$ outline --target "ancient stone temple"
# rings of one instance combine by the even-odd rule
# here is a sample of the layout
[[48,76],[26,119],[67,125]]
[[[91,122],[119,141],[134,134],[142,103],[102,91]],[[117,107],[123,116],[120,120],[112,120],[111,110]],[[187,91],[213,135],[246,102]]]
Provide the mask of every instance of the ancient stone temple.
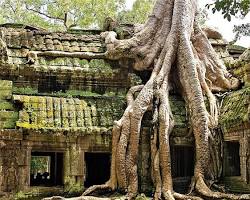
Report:
[[[103,183],[108,180],[110,174],[111,136],[113,121],[120,118],[125,108],[125,96],[127,91],[131,86],[142,83],[147,79],[150,73],[133,71],[129,62],[105,60],[105,45],[100,36],[100,31],[94,30],[81,30],[65,32],[50,32],[33,27],[16,24],[3,24],[0,28],[0,168],[0,191],[4,193],[22,191],[28,191],[34,187],[55,187],[69,191],[77,187],[81,188]],[[243,82],[240,90],[225,93],[218,96],[221,104],[220,125],[219,131],[224,139],[223,148],[220,152],[225,155],[222,164],[222,168],[214,169],[223,174],[224,181],[230,190],[237,192],[245,190],[250,191],[249,181],[250,177],[250,70],[250,56],[242,55],[239,61],[229,65],[231,72]],[[194,143],[191,129],[188,123],[188,116],[183,99],[172,90],[171,103],[176,125],[171,137],[171,157],[173,161],[172,172],[174,179],[174,186],[181,192],[185,192],[193,174],[194,158]],[[141,131],[142,137],[140,144],[140,156],[139,160],[140,188],[141,192],[150,192],[151,185],[150,170],[150,140],[151,134],[150,119],[145,117]],[[229,63],[232,59],[226,49],[226,42],[220,39],[211,38],[211,43],[218,52],[219,56]],[[47,167],[35,167],[41,160]]]

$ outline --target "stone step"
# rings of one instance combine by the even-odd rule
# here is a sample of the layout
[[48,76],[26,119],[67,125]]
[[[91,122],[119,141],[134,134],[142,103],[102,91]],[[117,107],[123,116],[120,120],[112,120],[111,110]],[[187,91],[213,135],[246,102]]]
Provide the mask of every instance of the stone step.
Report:
[[225,178],[223,181],[224,186],[225,184],[226,189],[234,193],[250,193],[250,184],[248,184],[243,181],[239,179],[235,179]]

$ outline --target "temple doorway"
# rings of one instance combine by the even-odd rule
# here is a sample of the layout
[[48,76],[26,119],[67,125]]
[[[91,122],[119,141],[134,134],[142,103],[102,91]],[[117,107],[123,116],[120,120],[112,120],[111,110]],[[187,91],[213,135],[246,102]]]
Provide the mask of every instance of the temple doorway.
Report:
[[173,186],[175,191],[181,193],[187,193],[191,182],[191,179],[194,174],[194,154],[195,156],[194,148],[191,146],[181,146],[177,145],[171,147],[171,166],[173,181]]
[[111,156],[110,153],[94,153],[86,152],[85,155],[86,170],[86,174],[85,187],[88,187],[93,185],[97,185],[105,183],[109,179],[110,175]]
[[238,141],[232,141],[228,142],[225,142],[224,145],[224,175],[227,176],[240,176],[240,155],[239,153],[240,145]]

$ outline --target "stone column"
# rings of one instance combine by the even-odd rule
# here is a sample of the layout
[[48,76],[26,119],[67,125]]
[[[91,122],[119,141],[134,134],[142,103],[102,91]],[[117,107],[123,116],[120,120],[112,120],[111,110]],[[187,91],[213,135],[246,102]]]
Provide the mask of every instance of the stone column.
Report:
[[69,191],[76,186],[80,186],[80,188],[83,184],[83,168],[84,170],[83,161],[83,151],[78,144],[76,138],[71,138],[70,142],[68,142],[68,146],[65,152],[64,157],[64,180],[65,188],[66,192],[68,189]]
[[25,145],[21,147],[19,155],[18,168],[18,185],[19,185],[18,189],[21,190],[27,190],[30,185],[30,172],[31,154],[31,147],[28,147],[27,144],[23,144]]
[[64,157],[63,162],[64,160],[64,184],[66,187],[71,184],[70,175],[70,151],[69,147],[67,147],[66,151],[65,149]]
[[247,162],[248,146],[248,139],[246,133],[243,133],[243,137],[240,140],[240,167],[242,180],[245,182],[247,182],[247,175],[248,177],[247,168]]
[[3,186],[4,182],[4,175],[3,166],[4,168],[3,163],[3,159],[2,155],[3,157],[3,152],[2,147],[3,147],[5,143],[1,140],[0,141],[0,192],[3,192],[4,190]]

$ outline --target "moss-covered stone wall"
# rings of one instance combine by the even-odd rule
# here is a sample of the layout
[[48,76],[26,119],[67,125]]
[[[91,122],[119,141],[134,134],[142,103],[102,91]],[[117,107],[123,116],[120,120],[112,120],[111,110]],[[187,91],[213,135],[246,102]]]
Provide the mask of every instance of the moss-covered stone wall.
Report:
[[14,129],[18,118],[18,112],[11,101],[12,95],[12,81],[0,80],[0,129]]
[[44,96],[36,96],[18,95],[14,95],[13,98],[14,102],[22,103],[22,108],[19,112],[19,119],[16,124],[18,128],[19,127],[30,129],[71,129],[81,131],[82,133],[89,132],[104,132],[111,128],[113,124],[113,121],[119,119],[123,111],[125,105],[123,98],[115,97],[85,97],[84,99],[72,98],[63,98]]

